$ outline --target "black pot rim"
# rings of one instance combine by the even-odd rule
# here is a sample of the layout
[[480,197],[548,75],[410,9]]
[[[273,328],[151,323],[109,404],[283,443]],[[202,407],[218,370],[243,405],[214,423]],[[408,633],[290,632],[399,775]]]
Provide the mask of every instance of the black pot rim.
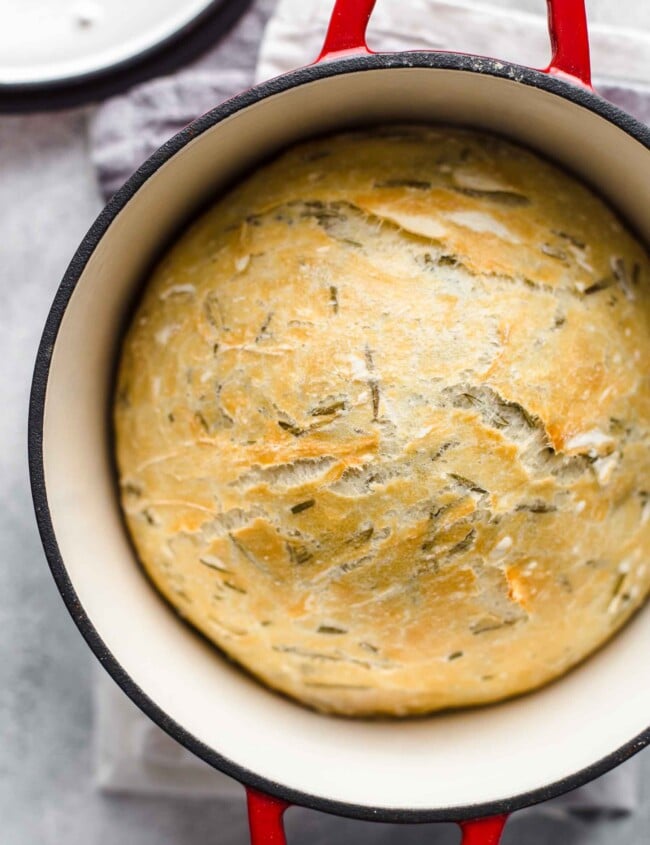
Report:
[[247,10],[253,0],[212,0],[206,6],[187,22],[161,40],[115,63],[73,76],[33,82],[0,83],[0,113],[20,113],[66,109],[98,101],[156,76],[167,74],[196,59],[204,52],[217,44],[219,40]]
[[453,822],[504,814],[550,799],[580,786],[622,763],[650,743],[650,727],[602,759],[563,779],[528,792],[488,802],[433,809],[378,808],[335,800],[299,791],[267,779],[224,757],[203,743],[168,716],[134,681],[110,652],[81,605],[68,575],[58,547],[49,509],[44,475],[43,430],[46,392],[52,352],[66,307],[87,262],[115,217],[147,180],[171,157],[197,136],[238,111],[281,92],[325,77],[380,68],[422,67],[484,74],[514,80],[521,84],[543,89],[601,116],[650,149],[650,129],[587,89],[543,72],[480,57],[448,53],[410,52],[391,54],[375,54],[332,60],[300,69],[252,88],[210,111],[177,134],[148,159],[114,196],[95,221],[74,256],[57,292],[46,323],[36,359],[30,399],[28,444],[30,477],[35,511],[43,546],[54,578],[67,608],[85,640],[109,674],[138,707],[171,736],[203,760],[246,785],[294,804],[346,817],[383,822]]

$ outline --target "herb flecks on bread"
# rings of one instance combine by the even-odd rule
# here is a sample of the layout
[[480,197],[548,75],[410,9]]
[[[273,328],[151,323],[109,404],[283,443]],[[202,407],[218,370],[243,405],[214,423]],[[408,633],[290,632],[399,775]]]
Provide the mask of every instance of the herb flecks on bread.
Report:
[[152,581],[182,615],[263,682],[311,706],[345,714],[406,714],[493,701],[537,687],[565,672],[613,635],[643,602],[650,588],[650,270],[647,254],[600,199],[564,172],[526,150],[491,136],[444,128],[391,127],[305,142],[252,175],[189,228],[154,271],[125,340],[115,397],[116,446],[123,506],[136,550]]

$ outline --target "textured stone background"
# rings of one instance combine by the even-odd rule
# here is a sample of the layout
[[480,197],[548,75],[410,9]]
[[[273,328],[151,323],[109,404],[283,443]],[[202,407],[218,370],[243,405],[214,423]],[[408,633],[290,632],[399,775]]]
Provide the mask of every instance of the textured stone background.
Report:
[[[48,572],[33,519],[26,466],[26,420],[29,383],[39,335],[52,297],[72,253],[101,206],[87,152],[86,131],[90,108],[57,114],[0,118],[0,492],[0,534],[3,557],[0,569],[0,842],[4,845],[177,845],[243,845],[246,841],[244,807],[200,801],[104,796],[95,791],[92,778],[92,656],[69,619]],[[650,749],[642,753],[644,773],[644,809],[634,817],[591,824],[576,820],[569,823],[549,820],[533,832],[514,821],[504,839],[504,845],[547,845],[554,840],[566,845],[646,845],[650,828]],[[296,810],[287,820],[291,843],[357,842],[450,845],[458,839],[454,826],[398,828],[333,819],[320,825],[316,814]],[[587,0],[591,19],[650,29],[650,5],[642,0]],[[543,0],[492,0],[493,4],[537,12]]]

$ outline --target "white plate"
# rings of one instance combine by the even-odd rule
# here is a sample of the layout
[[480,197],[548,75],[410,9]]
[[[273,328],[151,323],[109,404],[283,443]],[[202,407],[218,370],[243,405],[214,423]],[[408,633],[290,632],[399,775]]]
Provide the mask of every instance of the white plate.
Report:
[[0,85],[42,84],[97,73],[129,60],[165,41],[214,4],[214,0],[0,0]]

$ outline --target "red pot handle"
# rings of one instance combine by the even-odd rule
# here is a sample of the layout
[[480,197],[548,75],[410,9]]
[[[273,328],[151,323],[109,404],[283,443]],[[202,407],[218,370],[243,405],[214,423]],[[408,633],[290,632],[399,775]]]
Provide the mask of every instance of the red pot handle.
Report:
[[[291,805],[284,801],[269,796],[247,787],[248,813],[250,829],[251,845],[287,845],[283,822],[283,814]],[[462,840],[461,845],[499,845],[500,839],[508,817],[504,815],[485,819],[463,822],[459,824],[462,832]]]
[[286,840],[283,822],[283,814],[291,805],[283,801],[259,792],[246,786],[251,845],[286,845]]
[[[551,62],[545,72],[570,78],[573,81],[591,87],[589,40],[584,0],[547,0],[549,32],[553,52]],[[366,31],[376,0],[336,0],[323,47],[317,61],[355,54],[371,54],[366,42]]]
[[501,815],[488,818],[463,822],[459,824],[462,832],[462,838],[461,845],[499,845],[504,828],[508,819],[508,815]]

